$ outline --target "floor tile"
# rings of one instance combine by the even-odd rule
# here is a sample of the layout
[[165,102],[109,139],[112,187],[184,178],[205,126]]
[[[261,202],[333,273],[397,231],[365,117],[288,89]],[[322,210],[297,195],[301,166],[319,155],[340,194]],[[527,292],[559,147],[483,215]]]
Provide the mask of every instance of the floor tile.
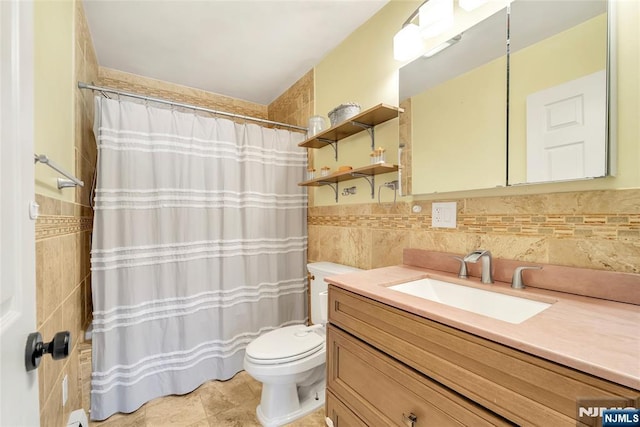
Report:
[[146,408],[143,407],[130,414],[123,414],[121,413],[115,414],[103,421],[98,422],[90,421],[89,427],[137,427],[145,425],[146,412]]
[[210,427],[262,427],[255,416],[255,412],[248,412],[246,407],[236,407],[210,417],[208,418]]
[[187,427],[206,419],[207,417],[199,396],[193,393],[181,396],[170,396],[162,399],[158,402],[150,402],[146,409],[146,425],[156,427],[168,426],[181,427]]
[[[261,384],[243,371],[227,381],[209,381],[191,393],[181,396],[170,396],[154,399],[132,414],[116,414],[102,422],[91,422],[89,427],[162,427],[166,426],[177,427],[261,427],[256,417],[256,408],[260,402]],[[324,407],[317,411],[287,426],[291,427],[324,427]]]
[[325,426],[325,411],[324,407],[323,407],[306,416],[292,423],[287,425],[287,427],[320,427]]

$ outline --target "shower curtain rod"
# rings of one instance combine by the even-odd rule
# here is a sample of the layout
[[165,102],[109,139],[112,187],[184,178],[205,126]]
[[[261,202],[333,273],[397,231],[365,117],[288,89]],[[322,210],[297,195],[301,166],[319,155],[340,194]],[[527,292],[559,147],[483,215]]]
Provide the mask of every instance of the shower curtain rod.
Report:
[[292,129],[300,130],[306,132],[307,128],[274,121],[221,111],[206,108],[184,103],[176,102],[159,98],[151,97],[105,87],[96,86],[78,81],[78,89],[87,89],[104,93],[111,93],[124,96],[175,106],[182,107],[198,111],[200,111],[236,118],[262,123],[275,125]]

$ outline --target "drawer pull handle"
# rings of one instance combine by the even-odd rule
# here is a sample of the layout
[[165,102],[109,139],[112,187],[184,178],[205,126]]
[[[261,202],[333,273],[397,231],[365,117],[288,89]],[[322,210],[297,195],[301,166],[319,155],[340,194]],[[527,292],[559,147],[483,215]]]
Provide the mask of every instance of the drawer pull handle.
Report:
[[405,415],[403,412],[403,423],[408,427],[415,427],[415,425],[417,421],[417,417],[415,414],[411,413],[409,415]]

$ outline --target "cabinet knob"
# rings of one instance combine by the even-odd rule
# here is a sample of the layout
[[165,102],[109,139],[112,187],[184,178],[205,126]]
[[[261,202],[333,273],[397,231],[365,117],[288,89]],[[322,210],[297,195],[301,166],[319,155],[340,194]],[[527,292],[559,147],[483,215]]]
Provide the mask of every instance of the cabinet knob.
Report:
[[403,419],[403,423],[408,427],[415,427],[415,425],[417,421],[417,417],[415,414],[411,413],[409,415],[405,415],[404,412],[402,415]]

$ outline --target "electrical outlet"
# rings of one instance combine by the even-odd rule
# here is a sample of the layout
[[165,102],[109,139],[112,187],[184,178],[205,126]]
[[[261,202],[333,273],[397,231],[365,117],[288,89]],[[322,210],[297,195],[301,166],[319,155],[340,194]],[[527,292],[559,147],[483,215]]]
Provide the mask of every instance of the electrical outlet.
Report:
[[457,206],[456,202],[442,202],[438,203],[432,203],[432,227],[437,228],[456,228],[457,214]]
[[68,399],[68,377],[69,376],[65,375],[62,381],[62,404],[63,408],[65,406]]

